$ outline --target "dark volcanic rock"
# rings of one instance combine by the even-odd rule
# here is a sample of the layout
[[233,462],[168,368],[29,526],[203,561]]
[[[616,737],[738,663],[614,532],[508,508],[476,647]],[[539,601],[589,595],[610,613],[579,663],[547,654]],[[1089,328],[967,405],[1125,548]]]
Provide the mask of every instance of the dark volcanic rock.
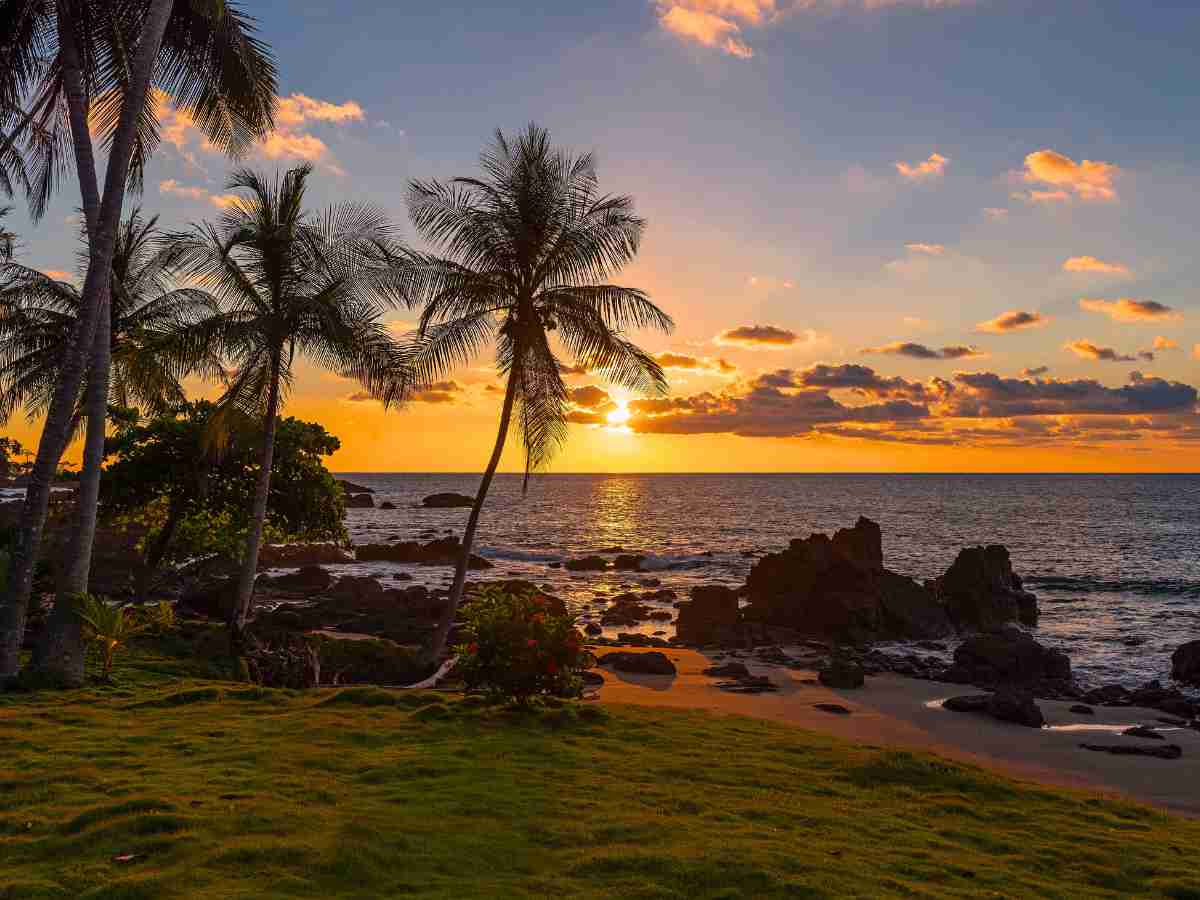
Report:
[[1080,743],[1080,747],[1090,751],[1103,752],[1115,755],[1145,756],[1168,760],[1179,759],[1182,755],[1182,748],[1178,745],[1173,744],[1157,745],[1102,745],[1086,743]]
[[613,562],[613,569],[620,571],[639,571],[642,563],[645,558],[644,555],[636,554],[618,554]]
[[847,708],[839,704],[829,703],[818,703],[813,705],[815,709],[828,713],[836,715],[850,715],[851,711]]
[[302,567],[294,572],[274,577],[260,576],[257,584],[283,590],[318,593],[328,590],[334,582],[333,576],[326,570],[318,566],[312,565]]
[[[423,565],[440,566],[456,566],[461,547],[458,537],[446,537],[423,544],[416,542],[402,542],[394,544],[372,544],[360,545],[355,548],[358,561],[385,561]],[[473,570],[491,569],[493,565],[482,557],[472,554],[468,567]]]
[[954,652],[955,667],[967,673],[970,681],[981,683],[1027,683],[1045,680],[1070,680],[1070,660],[1064,653],[1047,648],[1014,626],[1009,626],[997,631],[970,637]]
[[374,490],[368,487],[360,485],[344,480],[340,479],[336,481],[337,486],[341,488],[344,494],[348,495],[361,494],[373,494]]
[[385,501],[379,504],[378,508],[382,510],[394,510],[397,508],[395,504],[389,501]]
[[1070,707],[1069,711],[1076,714],[1081,715],[1094,716],[1095,712],[1093,708],[1089,706],[1081,704],[1077,704]]
[[1165,740],[1164,736],[1154,729],[1148,726],[1139,725],[1127,729],[1122,732],[1123,736],[1155,740]]
[[595,636],[603,633],[603,628],[598,624],[593,622],[586,625],[584,629],[585,633],[590,636]]
[[735,640],[740,618],[738,595],[737,591],[720,585],[695,586],[691,592],[691,600],[677,604],[678,616],[676,623],[676,633],[680,643],[700,645],[728,642]]
[[1020,622],[1031,627],[1037,624],[1038,612],[1036,595],[1024,591],[1020,578],[1013,572],[1008,549],[1001,545],[963,549],[947,572],[934,582],[934,591],[955,625],[960,628],[986,630],[1011,622]]
[[980,695],[968,695],[952,697],[943,702],[943,708],[950,711],[964,713],[983,713],[987,711],[991,698],[990,693]]
[[637,595],[629,593],[620,595],[613,599],[613,604],[602,612],[600,621],[602,625],[613,626],[631,626],[648,619],[654,614],[654,610],[642,603]]
[[472,507],[475,501],[474,497],[453,492],[441,492],[424,497],[421,504],[427,508],[453,508]]
[[598,661],[600,665],[609,666],[619,671],[634,674],[677,675],[677,670],[674,664],[664,653],[653,651],[644,653],[624,652],[610,652],[599,657]]
[[751,569],[745,589],[751,606],[745,612],[745,619],[794,629],[803,634],[856,642],[887,638],[927,638],[943,636],[951,631],[949,619],[932,594],[914,581],[883,569],[879,525],[862,517],[854,528],[838,530],[833,539],[821,534],[791,541],[787,550],[760,558]]
[[566,560],[563,564],[563,567],[570,571],[602,571],[608,568],[608,561],[602,557],[594,555],[584,557]]
[[370,494],[349,494],[345,496],[345,506],[348,509],[365,508],[374,508],[375,504],[373,498]]
[[990,697],[986,712],[998,720],[1035,728],[1040,728],[1046,723],[1043,714],[1030,692],[1018,690],[1010,687],[1000,689]]
[[739,678],[750,677],[750,673],[746,666],[742,663],[736,662],[729,662],[720,665],[711,667],[704,669],[702,674],[710,677]]
[[1200,686],[1200,640],[1195,640],[1182,645],[1172,654],[1172,678],[1183,683]]
[[259,568],[310,566],[354,562],[354,555],[347,549],[330,542],[318,542],[316,543],[276,544],[263,545],[260,549],[258,563]]
[[825,686],[838,689],[855,689],[863,687],[865,683],[865,674],[861,665],[854,661],[843,659],[835,659],[819,670],[818,677],[819,681]]

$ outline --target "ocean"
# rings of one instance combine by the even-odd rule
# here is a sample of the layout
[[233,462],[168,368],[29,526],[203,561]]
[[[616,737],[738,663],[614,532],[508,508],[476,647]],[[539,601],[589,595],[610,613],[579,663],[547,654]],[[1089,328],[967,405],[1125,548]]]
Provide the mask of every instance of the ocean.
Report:
[[[478,530],[476,551],[496,565],[485,577],[521,577],[545,584],[585,618],[595,617],[599,599],[627,589],[645,590],[653,579],[685,596],[690,586],[703,583],[742,584],[756,554],[783,549],[792,538],[849,526],[862,514],[882,524],[885,566],[921,580],[942,574],[963,546],[1002,542],[1010,549],[1014,567],[1042,603],[1038,640],[1068,652],[1080,681],[1089,686],[1116,681],[1130,685],[1169,676],[1171,652],[1181,643],[1200,637],[1200,475],[594,475],[544,474],[533,477],[527,496],[522,497],[520,476],[501,474],[495,480]],[[469,510],[421,508],[421,498],[438,491],[476,492],[478,474],[338,473],[342,477],[375,489],[375,502],[392,501],[397,510],[350,509],[347,524],[353,543],[428,539],[430,532],[460,534]],[[571,573],[548,564],[614,547],[647,554],[650,573]],[[380,563],[368,567],[383,578],[402,570],[429,586],[448,586],[451,570]],[[652,622],[626,631],[671,633],[670,626]]]

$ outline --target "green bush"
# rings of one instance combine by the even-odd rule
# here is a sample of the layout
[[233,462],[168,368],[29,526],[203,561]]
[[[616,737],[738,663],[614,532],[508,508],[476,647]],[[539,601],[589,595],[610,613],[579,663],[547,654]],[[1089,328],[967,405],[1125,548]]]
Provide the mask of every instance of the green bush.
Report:
[[583,649],[584,638],[559,601],[553,601],[533,589],[490,587],[474,593],[463,610],[465,641],[454,649],[458,657],[457,670],[469,690],[483,690],[496,698],[524,704],[537,695],[578,697],[582,690],[581,672],[592,663],[591,655]]

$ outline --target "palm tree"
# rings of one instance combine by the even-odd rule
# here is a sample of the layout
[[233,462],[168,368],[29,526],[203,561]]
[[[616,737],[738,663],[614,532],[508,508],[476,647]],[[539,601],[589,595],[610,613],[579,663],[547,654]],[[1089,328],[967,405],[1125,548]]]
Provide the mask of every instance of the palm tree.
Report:
[[443,255],[413,253],[404,269],[405,298],[424,305],[418,332],[417,368],[423,380],[472,358],[494,339],[498,368],[506,382],[497,437],[466,526],[451,593],[428,652],[435,661],[441,655],[464,590],[467,567],[481,511],[505,445],[515,408],[525,455],[526,487],[530,471],[547,463],[566,438],[567,391],[549,333],[578,364],[619,385],[638,392],[666,392],[666,379],[656,361],[623,335],[626,328],[653,327],[669,333],[674,322],[640,290],[610,284],[607,279],[635,257],[644,228],[628,196],[600,195],[592,154],[577,156],[551,146],[548,132],[532,124],[513,141],[500,132],[479,158],[484,177],[410,183],[408,203],[413,226]]
[[[80,497],[70,593],[85,592],[95,523],[99,469],[103,454],[103,406],[109,394],[108,281],[127,185],[140,186],[142,173],[159,140],[157,106],[165,96],[187,114],[211,144],[235,156],[270,129],[276,100],[274,65],[266,48],[254,35],[255,23],[228,0],[0,0],[0,189],[24,186],[35,218],[42,214],[72,153],[91,252],[78,316],[62,359],[26,494],[7,587],[0,599],[0,680],[16,674],[34,568],[48,507],[49,485],[71,435],[71,424],[85,372],[90,372],[87,402],[91,412]],[[98,179],[93,132],[108,154],[104,182]]]
[[180,330],[175,346],[193,363],[218,353],[234,365],[218,409],[261,416],[264,426],[259,473],[236,596],[229,620],[233,645],[238,649],[249,614],[269,491],[277,416],[293,378],[293,366],[298,356],[357,381],[386,407],[401,402],[411,384],[408,350],[392,337],[380,318],[384,308],[398,298],[394,264],[402,251],[393,238],[394,226],[374,207],[342,202],[315,216],[302,207],[311,166],[302,165],[271,181],[248,169],[235,172],[226,189],[246,192],[242,200],[229,206],[217,224],[195,225],[191,231],[169,236],[170,251],[179,259],[180,269],[211,293],[220,312],[196,325]]
[[[110,326],[111,369],[108,403],[120,407],[135,407],[148,416],[162,414],[186,400],[180,378],[191,373],[214,378],[220,371],[220,358],[203,359],[191,370],[184,370],[163,343],[178,329],[202,320],[216,311],[206,293],[192,288],[178,288],[171,276],[172,256],[157,246],[157,216],[144,220],[137,208],[123,222],[115,244],[111,281]],[[80,315],[81,296],[75,285],[11,262],[0,267],[0,426],[22,407],[31,421],[46,416],[57,383],[63,350]],[[76,424],[85,419],[81,393],[75,412]],[[86,247],[80,263],[87,267]]]
[[[0,225],[0,264],[11,260],[14,253],[16,241],[16,235],[12,232],[8,230],[2,225]],[[11,211],[11,207],[0,207],[0,220],[3,220]]]

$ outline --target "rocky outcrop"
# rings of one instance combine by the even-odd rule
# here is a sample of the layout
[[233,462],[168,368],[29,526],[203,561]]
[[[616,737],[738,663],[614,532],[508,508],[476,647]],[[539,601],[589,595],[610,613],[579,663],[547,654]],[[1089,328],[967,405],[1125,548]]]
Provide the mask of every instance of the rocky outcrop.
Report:
[[[368,544],[355,547],[356,556],[359,561],[381,561],[434,566],[455,566],[462,548],[458,537],[446,537],[422,544],[418,542],[402,542],[391,544]],[[467,568],[474,570],[492,569],[492,564],[482,557],[472,554]]]
[[374,489],[345,480],[339,479],[336,482],[337,486],[341,488],[344,494],[348,495],[367,494],[374,494]]
[[1045,723],[1044,715],[1035,701],[1031,692],[1011,687],[1005,687],[992,694],[972,695],[953,697],[943,702],[943,708],[954,712],[987,714],[1000,721],[1010,722],[1028,727],[1041,728]]
[[1195,640],[1182,645],[1172,654],[1172,678],[1182,683],[1200,686],[1200,640]]
[[863,687],[865,683],[865,674],[861,665],[851,660],[838,658],[831,661],[820,669],[818,673],[818,681],[827,687],[838,689],[857,689]]
[[262,576],[258,579],[259,586],[266,586],[287,591],[297,591],[315,594],[328,590],[334,584],[334,577],[324,568],[314,565],[300,567],[297,571],[274,577]]
[[629,652],[610,652],[598,657],[598,665],[611,667],[618,671],[632,674],[677,675],[677,670],[673,662],[664,654],[658,651],[650,651],[641,653]]
[[374,508],[375,504],[373,498],[370,494],[347,494],[344,500],[344,504],[347,509],[368,508]]
[[943,636],[951,631],[951,622],[933,594],[914,581],[883,568],[880,526],[862,517],[852,529],[840,529],[832,539],[822,533],[791,541],[787,550],[762,557],[753,565],[747,581],[748,620],[796,629],[799,633],[857,643],[886,638],[931,638]]
[[265,545],[260,548],[258,562],[259,568],[284,568],[347,563],[354,562],[355,557],[349,550],[330,542],[281,544]]
[[963,548],[945,574],[933,583],[934,593],[955,626],[961,629],[988,630],[1013,621],[1032,627],[1037,626],[1038,612],[1036,596],[1024,590],[1021,580],[1013,571],[1008,550],[1003,545]]
[[606,559],[597,555],[590,555],[585,557],[569,559],[563,563],[563,567],[569,571],[577,572],[588,571],[605,571],[608,567],[608,563]]
[[421,505],[427,508],[468,508],[474,506],[475,498],[471,496],[452,492],[441,492],[424,497]]
[[1045,681],[1069,681],[1071,676],[1070,658],[1062,652],[1045,647],[1015,626],[1007,626],[997,631],[971,636],[955,650],[953,667],[947,674],[947,680],[963,683],[988,684],[1027,684]]
[[696,645],[731,643],[737,639],[740,619],[738,592],[730,588],[719,585],[695,586],[690,593],[691,600],[680,603],[677,608],[676,635],[681,643]]
[[640,571],[641,565],[645,558],[644,555],[636,554],[623,553],[617,555],[613,562],[613,568],[618,571]]

